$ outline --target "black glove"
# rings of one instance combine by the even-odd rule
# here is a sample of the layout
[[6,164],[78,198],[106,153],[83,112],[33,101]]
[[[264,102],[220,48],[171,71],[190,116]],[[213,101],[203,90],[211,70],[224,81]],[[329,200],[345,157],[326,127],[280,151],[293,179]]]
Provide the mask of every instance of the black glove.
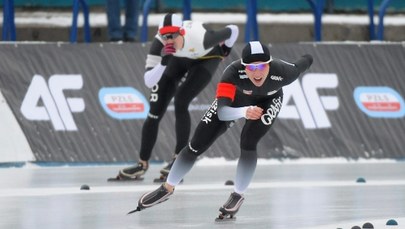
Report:
[[166,66],[167,66],[167,65],[169,61],[172,57],[172,55],[167,55],[163,56],[161,61],[161,65]]
[[311,66],[313,62],[313,58],[312,55],[308,54],[303,55],[302,57],[307,59],[309,66]]
[[164,57],[163,55],[161,62],[161,65],[166,66],[169,61],[173,55],[176,51],[175,47],[174,49],[174,45],[173,43],[169,43],[165,45],[164,45],[163,49],[163,53]]
[[303,55],[301,59],[298,60],[295,64],[299,70],[300,72],[304,72],[306,70],[311,66],[313,62],[313,58],[312,55],[308,54],[304,54],[306,55]]
[[225,44],[223,44],[220,46],[221,50],[222,56],[227,57],[230,53],[232,49],[232,48],[227,47]]

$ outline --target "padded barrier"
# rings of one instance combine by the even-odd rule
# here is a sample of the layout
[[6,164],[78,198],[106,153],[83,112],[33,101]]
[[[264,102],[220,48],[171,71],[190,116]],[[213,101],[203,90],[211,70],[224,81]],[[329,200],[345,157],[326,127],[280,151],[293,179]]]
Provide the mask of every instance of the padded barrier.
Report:
[[[52,162],[120,162],[137,160],[143,121],[147,114],[149,91],[143,84],[145,57],[150,44],[72,44],[40,43],[0,44],[0,89],[17,120],[37,161]],[[403,81],[405,70],[405,55],[403,43],[376,44],[362,43],[324,44],[318,43],[273,45],[270,49],[273,57],[291,61],[306,53],[314,55],[314,64],[302,77],[284,89],[284,105],[278,119],[273,127],[260,143],[258,155],[262,158],[325,158],[329,157],[358,158],[389,158],[402,159],[405,155],[403,139],[405,135],[404,102],[405,85]],[[216,85],[225,66],[239,57],[244,44],[237,44],[230,56],[222,62],[211,84],[193,101],[190,107],[194,128],[212,101]],[[159,137],[152,156],[152,160],[170,160],[175,143],[173,103],[161,122]],[[239,154],[239,143],[240,129],[244,121],[240,120],[203,155],[211,157],[237,158]]]

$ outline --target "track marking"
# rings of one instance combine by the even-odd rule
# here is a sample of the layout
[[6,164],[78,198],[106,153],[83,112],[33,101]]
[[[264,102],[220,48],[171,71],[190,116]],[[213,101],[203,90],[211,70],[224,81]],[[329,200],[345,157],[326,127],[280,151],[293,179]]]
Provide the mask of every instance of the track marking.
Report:
[[[98,193],[115,193],[138,192],[144,192],[154,190],[159,186],[158,184],[152,185],[135,184],[130,186],[93,186],[89,184],[91,190],[80,190],[80,184],[76,187],[53,187],[31,188],[15,188],[9,189],[3,188],[0,192],[0,197],[48,196],[53,195],[93,194]],[[320,181],[302,182],[298,181],[290,182],[254,182],[250,184],[249,189],[266,189],[289,188],[318,188],[341,187],[356,187],[363,188],[379,186],[405,186],[405,180],[386,180],[384,181],[369,181],[366,183],[357,183],[354,181]],[[222,190],[227,190],[232,188],[232,186],[226,186],[222,183],[211,183],[207,184],[182,184],[176,187],[176,191]]]

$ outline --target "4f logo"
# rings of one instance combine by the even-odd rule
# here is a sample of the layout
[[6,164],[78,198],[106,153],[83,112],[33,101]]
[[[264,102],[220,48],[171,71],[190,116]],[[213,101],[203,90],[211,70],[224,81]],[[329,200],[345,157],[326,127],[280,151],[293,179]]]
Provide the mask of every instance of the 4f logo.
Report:
[[35,75],[33,78],[31,83],[25,96],[20,109],[26,119],[34,121],[48,121],[50,120],[53,126],[56,131],[76,131],[77,129],[72,113],[79,112],[83,112],[85,108],[84,100],[81,98],[66,97],[63,90],[80,90],[83,86],[83,80],[81,75],[52,75],[49,79],[47,83],[43,76]]
[[[319,95],[318,90],[332,90],[338,87],[338,78],[336,74],[316,73],[311,73],[303,75],[301,83],[297,80],[291,84],[284,88],[284,105],[279,115],[279,118],[284,118],[301,119],[306,129],[329,128],[331,127],[331,123],[327,115],[326,111],[337,110],[339,106],[339,102],[337,96],[329,96]],[[289,103],[290,100],[294,101],[295,105]]]

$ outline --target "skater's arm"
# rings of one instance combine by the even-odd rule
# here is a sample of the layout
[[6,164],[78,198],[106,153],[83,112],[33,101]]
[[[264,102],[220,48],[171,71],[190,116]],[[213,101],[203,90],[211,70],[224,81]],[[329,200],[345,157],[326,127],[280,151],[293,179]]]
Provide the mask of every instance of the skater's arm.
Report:
[[228,106],[219,106],[220,102],[218,100],[218,118],[222,121],[230,121],[238,119],[243,118],[251,120],[256,120],[260,118],[263,113],[263,109],[259,107],[255,106],[232,107]]
[[259,107],[255,106],[251,106],[233,107],[231,105],[234,99],[235,99],[236,87],[229,83],[219,83],[217,89],[218,111],[217,109],[218,114],[218,118],[222,121],[230,121],[242,118],[250,119],[251,120],[255,120],[259,119],[263,111],[263,109]]
[[279,60],[282,65],[283,72],[282,74],[284,77],[283,84],[284,86],[289,84],[296,80],[299,76],[299,75],[305,71],[312,65],[313,59],[311,55],[307,54],[307,55],[302,56],[299,60],[294,63],[290,63],[285,61]]
[[227,46],[225,47],[231,48],[234,44],[238,37],[239,31],[238,27],[235,25],[229,25],[224,28],[224,29],[213,31],[214,30],[209,30],[205,33],[204,40],[204,48],[207,49],[216,45],[220,45],[218,44],[223,43]]
[[158,83],[161,78],[163,73],[166,68],[165,63],[166,65],[166,60],[167,58],[161,56],[162,51],[163,47],[164,47],[163,42],[157,34],[152,43],[151,47],[147,56],[146,63],[146,71],[144,75],[144,79],[145,85],[149,88],[151,88]]
[[144,77],[145,85],[149,88],[151,88],[159,82],[162,76],[162,75],[166,68],[166,66],[164,66],[159,63],[153,68],[148,71],[145,72]]
[[224,107],[218,107],[218,118],[222,121],[230,121],[242,118],[246,118],[246,114],[249,107],[250,106],[238,107],[222,106]]
[[300,72],[301,73],[305,71],[312,65],[313,61],[313,57],[311,55],[307,54],[305,55],[303,55],[296,63],[295,61],[295,66],[297,67]]
[[162,56],[162,52],[164,45],[163,40],[157,35],[156,35],[153,40],[151,44],[151,46],[147,55],[145,68],[146,70],[147,71],[151,69],[161,62]]
[[246,110],[249,107],[231,107],[231,105],[235,98],[236,91],[236,87],[233,83],[229,82],[222,82],[217,85],[217,89],[216,96],[218,103],[218,107],[217,111],[218,113],[218,118],[222,121],[228,121],[235,120],[241,118],[245,116]]

